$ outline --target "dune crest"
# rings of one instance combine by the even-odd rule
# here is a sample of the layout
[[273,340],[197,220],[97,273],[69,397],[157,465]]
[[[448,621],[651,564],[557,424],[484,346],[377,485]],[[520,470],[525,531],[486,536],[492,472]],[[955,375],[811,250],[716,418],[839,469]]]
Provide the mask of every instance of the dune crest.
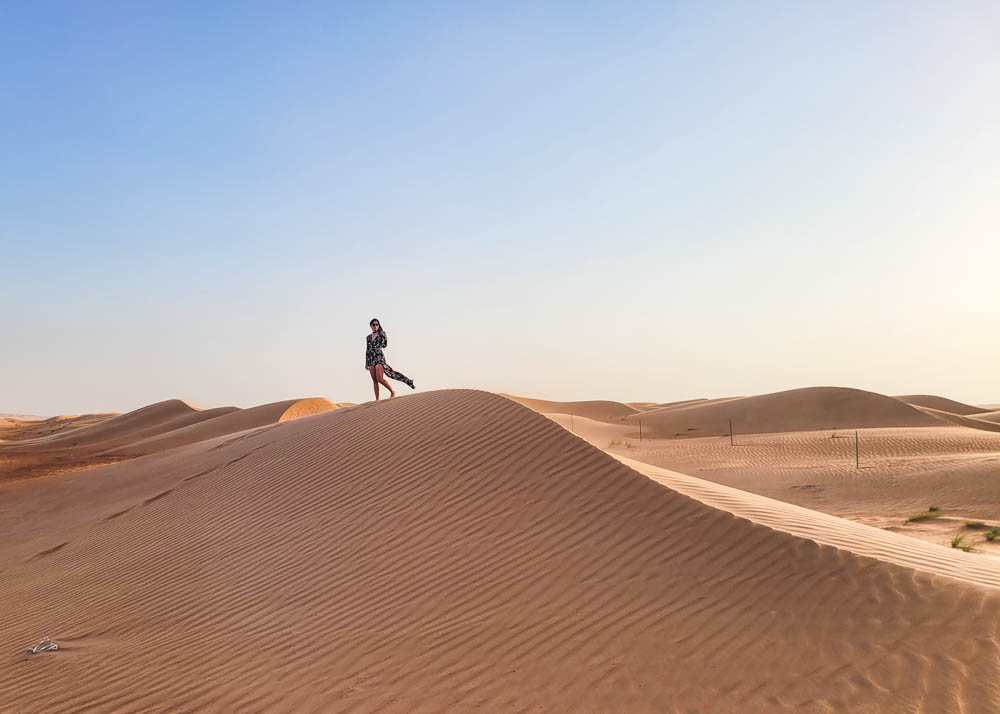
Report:
[[62,649],[43,660],[0,659],[0,710],[44,700],[47,709],[113,711],[150,709],[420,711],[541,708],[605,711],[989,711],[1000,703],[994,677],[1000,656],[1000,591],[868,558],[753,523],[661,485],[509,399],[482,392],[459,390],[423,393],[276,424],[232,439],[201,442],[61,480],[59,490],[37,480],[5,486],[1,528],[12,535],[0,551],[0,638],[11,653],[48,634]]

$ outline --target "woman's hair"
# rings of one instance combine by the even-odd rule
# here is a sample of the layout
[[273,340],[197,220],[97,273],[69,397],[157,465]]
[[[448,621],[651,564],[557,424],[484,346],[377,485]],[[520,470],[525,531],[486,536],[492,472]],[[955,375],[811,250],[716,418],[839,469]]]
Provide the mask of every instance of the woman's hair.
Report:
[[379,318],[372,318],[369,323],[370,327],[373,323],[378,323],[381,330],[381,324],[380,320],[377,319]]

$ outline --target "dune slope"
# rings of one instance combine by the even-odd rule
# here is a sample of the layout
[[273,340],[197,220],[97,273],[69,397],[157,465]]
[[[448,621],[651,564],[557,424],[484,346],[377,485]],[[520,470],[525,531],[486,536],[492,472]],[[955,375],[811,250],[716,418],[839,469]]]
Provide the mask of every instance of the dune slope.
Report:
[[[576,711],[988,711],[1000,705],[1000,591],[869,559],[752,523],[661,486],[541,416],[497,395],[464,390],[427,393],[347,408],[196,444],[92,471],[86,478],[5,485],[0,527],[13,536],[0,549],[0,642],[9,654],[0,660],[0,710],[109,711],[148,709],[390,711],[549,709]],[[46,634],[62,649],[25,658],[14,655]]]

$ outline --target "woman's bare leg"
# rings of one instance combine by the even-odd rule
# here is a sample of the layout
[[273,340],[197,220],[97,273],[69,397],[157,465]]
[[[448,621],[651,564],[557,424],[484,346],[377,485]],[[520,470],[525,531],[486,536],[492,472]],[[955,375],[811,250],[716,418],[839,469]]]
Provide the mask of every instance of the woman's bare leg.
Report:
[[373,383],[373,387],[375,395],[375,400],[379,400],[379,383],[378,379],[376,375],[376,366],[372,366],[368,368],[372,378]]
[[395,397],[395,392],[389,384],[384,377],[384,372],[383,365],[380,364],[375,366],[376,374],[377,378],[376,389],[378,388],[378,383],[380,383],[384,386],[390,391],[390,398]]

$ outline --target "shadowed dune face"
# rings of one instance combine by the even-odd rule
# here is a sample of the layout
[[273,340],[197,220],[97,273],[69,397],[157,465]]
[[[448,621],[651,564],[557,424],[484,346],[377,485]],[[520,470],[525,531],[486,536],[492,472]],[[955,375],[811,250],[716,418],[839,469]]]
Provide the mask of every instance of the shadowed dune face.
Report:
[[981,420],[1000,424],[1000,410],[996,411],[977,413],[974,418]]
[[988,711],[1000,702],[995,676],[1000,657],[1000,592],[857,556],[738,519],[652,482],[543,417],[493,394],[447,390],[355,406],[221,440],[202,442],[65,480],[57,490],[37,480],[4,486],[3,531],[14,535],[0,550],[0,638],[11,653],[47,634],[62,648],[43,659],[0,659],[0,710],[45,700],[47,709],[116,711],[144,709],[421,711],[538,708],[604,711]]
[[657,438],[728,435],[730,419],[736,433],[767,433],[824,429],[901,426],[926,426],[940,424],[938,420],[894,398],[860,390],[831,387],[812,387],[756,396],[698,402],[670,407],[628,417],[627,421],[637,426],[640,418],[647,434]]

